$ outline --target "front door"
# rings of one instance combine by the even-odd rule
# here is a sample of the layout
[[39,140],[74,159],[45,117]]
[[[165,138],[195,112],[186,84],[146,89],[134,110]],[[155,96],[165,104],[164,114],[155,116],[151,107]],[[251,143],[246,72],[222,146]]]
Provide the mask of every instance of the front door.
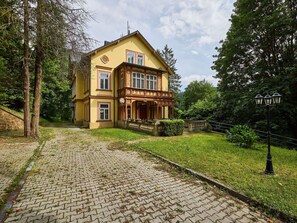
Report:
[[142,121],[143,120],[147,119],[147,105],[145,104],[141,104],[139,108],[140,108],[139,111],[139,117]]

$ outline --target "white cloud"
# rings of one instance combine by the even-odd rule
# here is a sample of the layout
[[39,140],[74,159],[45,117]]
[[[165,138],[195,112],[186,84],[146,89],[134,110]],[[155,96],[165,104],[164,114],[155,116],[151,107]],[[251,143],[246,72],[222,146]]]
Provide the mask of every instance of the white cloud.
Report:
[[192,38],[192,44],[199,46],[206,44],[216,43],[224,37],[230,25],[228,20],[230,17],[233,2],[233,0],[186,0],[182,0],[172,8],[171,8],[161,16],[160,21],[159,31],[165,38],[169,39],[178,37],[179,38],[187,39]]
[[200,81],[205,80],[210,83],[214,86],[217,86],[218,80],[212,77],[212,75],[205,75],[197,74],[193,74],[191,75],[185,76],[181,78],[182,86],[182,88],[186,88],[190,82],[195,81]]
[[200,54],[195,50],[191,50],[191,53],[195,55],[196,55]]

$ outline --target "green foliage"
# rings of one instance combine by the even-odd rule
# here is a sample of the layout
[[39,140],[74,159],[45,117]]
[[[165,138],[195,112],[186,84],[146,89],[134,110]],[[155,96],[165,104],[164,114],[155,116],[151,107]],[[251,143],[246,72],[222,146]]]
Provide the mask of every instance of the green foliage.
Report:
[[212,115],[216,110],[217,107],[214,101],[210,99],[207,98],[203,100],[199,100],[186,111],[184,115],[185,118],[193,120],[207,119],[212,117]]
[[164,120],[160,121],[160,124],[163,129],[162,134],[164,136],[173,136],[182,135],[183,133],[184,125],[184,121],[179,119],[175,119],[177,120]]
[[274,133],[282,134],[286,134],[290,136],[297,137],[297,90],[296,86],[297,82],[297,28],[296,30],[297,22],[296,18],[297,14],[297,1],[270,1],[248,0],[236,0],[234,12],[231,18],[231,26],[224,41],[221,41],[222,45],[217,49],[218,53],[213,68],[217,72],[216,76],[219,80],[218,89],[221,94],[221,98],[216,119],[219,121],[233,123],[248,123],[255,126],[255,124],[264,119],[263,110],[255,107],[254,98],[256,94],[260,93],[264,95],[268,93],[271,94],[276,91],[282,95],[283,99],[282,103],[273,110],[272,119],[274,127]]
[[188,109],[199,100],[203,100],[207,98],[213,98],[217,93],[216,89],[208,82],[205,80],[201,80],[203,81],[194,81],[192,82],[187,86],[183,95],[184,101],[184,105],[186,110]]
[[23,103],[23,85],[22,81],[23,79],[21,73],[22,63],[21,53],[22,55],[22,43],[21,32],[20,19],[19,15],[17,11],[17,2],[12,0],[2,0],[0,3],[0,43],[0,86],[0,104],[16,110],[21,110]]
[[191,134],[190,137],[177,137],[159,140],[160,141],[146,141],[137,143],[135,146],[151,151],[179,164],[184,167],[188,168],[211,177],[236,190],[258,201],[283,212],[291,216],[297,217],[297,157],[296,151],[286,149],[272,146],[274,161],[274,169],[278,175],[270,176],[259,174],[264,171],[267,152],[267,145],[263,144],[256,144],[254,149],[241,149],[236,145],[227,141],[221,134],[207,133],[200,133],[198,134]]
[[183,94],[183,102],[184,100],[183,108],[185,109],[182,115],[183,118],[188,119],[194,120],[201,119],[207,119],[211,118],[216,111],[217,107],[217,103],[219,96],[219,95],[216,89],[211,84],[204,80],[202,81],[194,81],[189,84],[185,90]]
[[61,56],[61,58],[55,59],[46,59],[44,66],[44,75],[42,89],[41,115],[41,116],[50,120],[70,120],[71,116],[71,110],[69,104],[71,101],[71,95],[70,82],[68,78],[67,79],[68,73],[68,68],[67,63],[68,61],[66,55]]
[[226,136],[227,140],[231,142],[236,143],[239,147],[246,148],[251,148],[253,145],[259,138],[255,133],[253,129],[252,129],[246,125],[236,125],[228,131],[227,130]]

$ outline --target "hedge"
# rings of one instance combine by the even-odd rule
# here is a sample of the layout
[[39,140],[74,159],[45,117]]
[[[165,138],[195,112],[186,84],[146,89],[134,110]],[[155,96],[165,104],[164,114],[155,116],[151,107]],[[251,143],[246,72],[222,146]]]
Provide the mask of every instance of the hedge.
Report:
[[177,120],[164,120],[160,121],[160,124],[162,128],[162,132],[161,135],[164,136],[173,136],[182,135],[183,133],[184,125],[184,121],[180,119],[175,119]]

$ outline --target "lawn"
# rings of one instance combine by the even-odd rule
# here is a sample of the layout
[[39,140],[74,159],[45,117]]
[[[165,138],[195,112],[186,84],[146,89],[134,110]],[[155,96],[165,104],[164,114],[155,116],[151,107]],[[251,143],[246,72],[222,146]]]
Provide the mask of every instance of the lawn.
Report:
[[289,150],[276,147],[272,147],[272,152],[274,168],[276,175],[272,176],[266,175],[262,173],[265,169],[267,149],[266,144],[257,144],[254,149],[244,149],[226,141],[224,136],[212,133],[200,133],[184,137],[162,138],[158,141],[146,141],[135,144],[136,147],[144,148],[169,159],[187,168],[189,168],[213,178],[273,208],[280,210],[293,217],[297,217],[297,151]]
[[113,140],[122,141],[129,141],[147,138],[153,137],[145,133],[133,131],[134,130],[128,130],[117,128],[106,128],[104,129],[95,129],[89,130],[90,134],[92,135],[100,138],[100,140],[105,140],[109,141]]

